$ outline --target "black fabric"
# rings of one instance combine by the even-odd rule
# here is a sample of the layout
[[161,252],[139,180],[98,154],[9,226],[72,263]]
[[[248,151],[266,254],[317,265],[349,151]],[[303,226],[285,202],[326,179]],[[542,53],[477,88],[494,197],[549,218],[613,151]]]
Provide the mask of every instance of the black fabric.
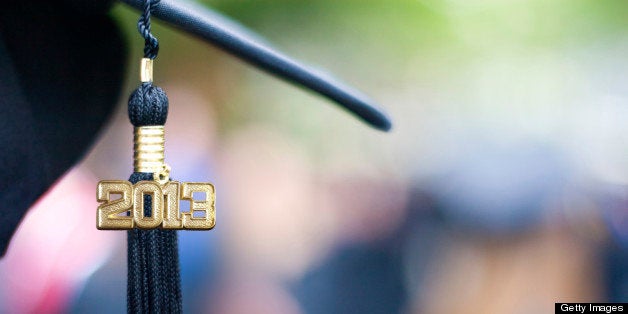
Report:
[[[125,46],[119,30],[106,13],[114,0],[61,0],[57,1],[17,1],[5,3],[0,11],[0,142],[0,211],[0,253],[4,255],[10,239],[26,210],[48,189],[51,184],[79,159],[93,141],[98,131],[111,112],[118,97],[123,77],[126,57]],[[182,0],[161,0],[152,11],[154,16],[202,38],[256,66],[289,81],[310,89],[336,102],[376,128],[387,130],[391,127],[391,122],[383,111],[369,98],[313,68],[302,65],[270,47],[257,35],[222,15],[211,10]],[[121,0],[139,9],[142,9],[142,0]]]
[[[127,298],[127,313],[182,313],[182,299],[180,281],[177,235],[176,231],[159,229],[147,230],[134,229],[127,232],[128,249],[127,253],[128,269]],[[150,173],[133,173],[129,179],[132,184],[145,180],[152,181],[154,176]],[[145,206],[145,214],[150,215],[151,201],[150,196],[145,196],[144,202]]]
[[90,1],[91,5],[75,6],[83,1],[14,1],[3,4],[0,14],[0,130],[0,208],[0,252],[5,253],[12,234],[32,203],[46,191],[52,183],[80,159],[111,112],[118,98],[123,78],[126,55],[124,42],[118,27],[106,14],[110,1]]
[[[259,68],[290,82],[314,91],[338,104],[372,126],[381,130],[389,130],[391,126],[391,121],[383,110],[372,100],[360,92],[340,82],[334,78],[312,67],[301,64],[276,50],[235,22],[220,14],[205,7],[183,0],[162,0],[157,4],[153,6],[152,13],[154,17],[170,23],[187,32],[200,37],[222,49],[242,59]],[[144,0],[120,0],[138,9],[143,8]]]
[[164,125],[167,119],[168,110],[169,106],[169,102],[166,94],[160,87],[156,86],[149,82],[144,82],[129,96],[128,114],[130,122],[135,126],[154,125]]

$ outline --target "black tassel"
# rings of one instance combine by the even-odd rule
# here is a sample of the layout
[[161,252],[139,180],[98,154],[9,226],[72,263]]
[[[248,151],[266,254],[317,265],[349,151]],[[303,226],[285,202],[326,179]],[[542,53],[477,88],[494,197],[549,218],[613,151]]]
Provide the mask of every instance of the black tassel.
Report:
[[[177,231],[160,229],[146,230],[135,229],[128,231],[128,284],[127,288],[128,308],[128,313],[182,313],[182,303],[178,257]],[[144,83],[130,95],[128,107],[129,117],[132,124],[136,127],[152,125],[162,125],[166,122],[168,110],[168,98],[162,89],[150,83]],[[128,180],[133,184],[145,180],[149,181],[153,180],[153,174],[134,172]],[[146,194],[144,203],[145,215],[151,215],[151,197]]]

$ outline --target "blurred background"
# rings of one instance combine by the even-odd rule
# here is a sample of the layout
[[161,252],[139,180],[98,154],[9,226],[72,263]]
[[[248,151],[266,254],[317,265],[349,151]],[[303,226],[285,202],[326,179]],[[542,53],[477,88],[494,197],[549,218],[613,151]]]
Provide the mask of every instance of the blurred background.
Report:
[[[394,127],[389,134],[373,130],[324,100],[266,75],[208,45],[157,22],[154,31],[162,44],[155,68],[156,84],[164,88],[170,98],[170,112],[166,130],[166,159],[176,180],[214,182],[217,192],[217,227],[209,232],[179,232],[184,309],[188,313],[550,313],[555,302],[628,302],[628,293],[628,65],[628,1],[545,0],[317,0],[207,0],[202,3],[223,12],[265,36],[280,49],[298,59],[326,69],[377,99],[393,117]],[[126,232],[97,231],[92,223],[96,210],[95,187],[99,179],[124,179],[132,172],[132,128],[126,116],[126,97],[138,85],[137,76],[143,42],[136,32],[137,12],[117,3],[111,12],[125,31],[130,51],[127,82],[116,113],[89,154],[29,211],[0,266],[0,311],[8,313],[37,312],[109,313],[126,311]]]

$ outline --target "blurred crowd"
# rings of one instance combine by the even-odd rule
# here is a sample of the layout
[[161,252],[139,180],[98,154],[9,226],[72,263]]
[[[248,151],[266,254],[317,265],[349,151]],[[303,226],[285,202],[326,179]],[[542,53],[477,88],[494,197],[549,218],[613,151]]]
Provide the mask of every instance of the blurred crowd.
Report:
[[[555,302],[627,302],[628,296],[628,109],[628,3],[620,1],[542,0],[475,1],[453,0],[319,0],[210,0],[203,2],[259,31],[278,47],[301,60],[327,68],[381,102],[395,121],[391,133],[375,132],[325,101],[252,69],[220,51],[158,23],[153,31],[161,40],[161,52],[155,63],[155,80],[168,94],[171,109],[166,127],[166,161],[172,168],[172,178],[184,181],[211,181],[217,190],[217,227],[210,232],[179,231],[179,244],[185,313],[551,313]],[[131,50],[127,86],[115,115],[84,161],[64,176],[28,213],[0,264],[0,313],[42,312],[109,313],[126,310],[126,232],[95,230],[95,186],[99,179],[124,179],[132,172],[132,128],[126,116],[126,97],[135,86],[142,44],[134,32],[137,13],[118,3],[112,12],[126,32]]]

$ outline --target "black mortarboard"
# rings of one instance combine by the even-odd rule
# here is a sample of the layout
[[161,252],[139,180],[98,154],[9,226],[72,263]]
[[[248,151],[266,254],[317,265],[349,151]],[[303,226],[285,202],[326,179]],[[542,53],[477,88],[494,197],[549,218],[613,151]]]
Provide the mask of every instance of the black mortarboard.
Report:
[[[94,1],[67,0],[63,1],[28,1],[5,4],[0,12],[0,104],[2,111],[0,118],[0,182],[2,214],[0,218],[0,252],[4,252],[13,233],[28,208],[68,169],[81,158],[112,111],[119,98],[126,57],[125,43],[117,26],[106,14],[112,2],[104,0]],[[312,68],[301,64],[272,48],[251,31],[210,9],[180,0],[163,0],[153,7],[153,16],[211,43],[257,67],[286,80],[311,90],[335,102],[374,127],[387,131],[392,125],[386,115],[370,99],[359,92]],[[121,0],[134,7],[141,8],[142,0]]]

